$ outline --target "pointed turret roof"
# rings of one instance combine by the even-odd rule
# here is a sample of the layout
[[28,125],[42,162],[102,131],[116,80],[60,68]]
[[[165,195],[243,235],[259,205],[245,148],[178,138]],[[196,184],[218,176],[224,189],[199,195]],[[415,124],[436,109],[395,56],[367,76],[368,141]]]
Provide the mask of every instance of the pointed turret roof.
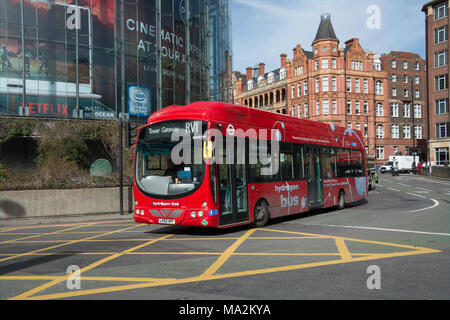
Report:
[[334,31],[331,21],[330,14],[326,13],[321,15],[321,21],[315,38],[313,42],[314,43],[317,41],[325,39],[333,39],[338,40]]

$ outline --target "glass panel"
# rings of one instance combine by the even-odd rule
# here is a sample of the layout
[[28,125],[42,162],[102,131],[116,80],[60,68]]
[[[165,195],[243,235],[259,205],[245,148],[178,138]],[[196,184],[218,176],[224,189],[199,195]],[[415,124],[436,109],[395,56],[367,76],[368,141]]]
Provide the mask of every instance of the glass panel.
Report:
[[[179,122],[166,122],[149,126],[141,130],[138,142],[136,161],[136,181],[139,188],[143,191],[150,195],[161,196],[181,196],[192,192],[199,188],[203,180],[204,170],[205,166],[202,159],[197,159],[196,155],[203,153],[195,148],[195,143],[191,143],[183,145],[181,150],[178,149],[181,143],[171,141],[171,133],[180,131],[185,127],[188,134],[187,127],[194,128],[197,122],[177,121]],[[182,160],[172,158],[172,152],[176,146],[175,155],[180,157]],[[201,127],[195,132],[198,133]]]
[[[229,165],[225,164],[218,164],[219,172],[219,207],[221,216],[228,215],[233,213],[232,204],[232,185],[231,174]],[[229,155],[228,151],[226,147],[224,147],[223,152],[224,159],[228,159]]]

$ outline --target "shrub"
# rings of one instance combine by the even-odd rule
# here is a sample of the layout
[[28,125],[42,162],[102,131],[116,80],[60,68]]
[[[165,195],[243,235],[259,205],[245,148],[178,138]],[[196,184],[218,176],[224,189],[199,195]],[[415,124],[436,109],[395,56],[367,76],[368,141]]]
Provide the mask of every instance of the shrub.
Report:
[[0,164],[0,182],[4,181],[5,180],[7,176],[7,172],[5,168],[1,165],[3,164]]
[[88,169],[90,164],[88,149],[85,142],[81,138],[74,136],[67,136],[59,139],[49,140],[43,141],[39,147],[39,154],[37,158],[37,162],[40,168],[43,168],[49,165],[52,166],[59,164],[65,163],[69,165],[76,165],[77,168],[82,169]]

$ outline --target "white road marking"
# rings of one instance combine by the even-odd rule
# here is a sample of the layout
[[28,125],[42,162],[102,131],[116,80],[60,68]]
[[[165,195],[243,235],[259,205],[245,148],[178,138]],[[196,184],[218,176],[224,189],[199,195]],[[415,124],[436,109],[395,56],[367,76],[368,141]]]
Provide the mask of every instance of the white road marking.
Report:
[[418,189],[427,191],[432,192],[434,191],[429,189],[419,187],[415,187]]
[[434,191],[429,189],[418,187],[414,187],[417,189],[423,190],[431,192],[432,192]]
[[407,194],[419,197],[423,198],[427,198],[426,197],[418,194],[412,193],[407,192]]
[[434,202],[434,205],[426,208],[416,210],[412,211],[408,211],[409,213],[413,213],[422,211],[432,209],[438,206],[439,206],[439,202],[437,200],[430,198],[428,198]]
[[333,227],[348,228],[359,229],[372,230],[381,231],[400,232],[407,233],[426,234],[433,235],[446,236],[450,236],[450,234],[448,233],[439,233],[429,232],[410,230],[395,229],[379,228],[374,227],[354,226],[348,226],[336,225],[316,224],[305,224],[307,225],[320,226]]
[[[432,209],[438,206],[439,206],[440,203],[436,200],[431,198],[427,198],[424,196],[417,194],[420,193],[428,193],[426,192],[415,191],[416,193],[405,192],[407,193],[407,194],[430,200],[434,202],[434,205],[432,206],[421,209],[414,210],[410,211],[407,212],[412,213],[414,213],[427,210]],[[389,187],[385,188],[393,191],[400,192],[401,192],[400,190],[393,188]]]

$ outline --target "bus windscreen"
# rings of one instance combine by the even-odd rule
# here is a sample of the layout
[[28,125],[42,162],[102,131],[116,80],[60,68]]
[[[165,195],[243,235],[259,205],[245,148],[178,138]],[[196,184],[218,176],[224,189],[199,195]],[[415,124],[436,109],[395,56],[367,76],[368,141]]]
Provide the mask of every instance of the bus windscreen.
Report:
[[[196,161],[195,156],[199,154],[198,150],[194,150],[196,144],[192,143],[187,144],[183,139],[184,146],[181,155],[174,149],[179,145],[180,141],[173,141],[172,134],[177,133],[186,137],[202,137],[201,133],[204,126],[202,122],[184,121],[175,121],[173,122],[166,122],[148,126],[142,129],[138,139],[136,155],[136,166],[135,179],[139,188],[148,195],[161,198],[166,197],[181,197],[191,193],[199,188],[203,180],[205,166],[202,160]],[[184,161],[177,160],[177,157],[173,157],[174,150]]]

